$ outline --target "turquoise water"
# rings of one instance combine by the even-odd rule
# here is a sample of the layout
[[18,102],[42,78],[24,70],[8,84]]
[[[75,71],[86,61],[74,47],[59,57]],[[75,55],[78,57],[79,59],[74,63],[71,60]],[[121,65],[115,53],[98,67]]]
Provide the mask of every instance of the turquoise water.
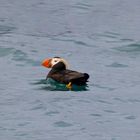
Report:
[[[91,0],[86,1],[82,0],[74,0],[70,1],[60,0],[47,0],[37,0],[23,1],[15,0],[11,2],[10,0],[0,1],[0,92],[0,139],[3,140],[89,140],[139,140],[140,136],[140,113],[139,109],[140,103],[140,40],[139,38],[140,34],[139,30],[140,20],[140,1],[136,0],[132,1],[128,0],[117,1],[109,0],[105,1]],[[89,73],[90,77],[86,90],[67,91],[63,85],[57,86],[52,86],[44,80],[49,70],[41,66],[41,61],[45,58],[60,56],[69,61],[70,69]]]
[[58,82],[57,82],[54,80],[50,78],[47,78],[47,80],[45,79],[40,80],[33,83],[33,84],[37,85],[41,84],[39,85],[44,85],[40,87],[40,89],[44,89],[50,91],[87,91],[88,89],[88,85],[78,86],[73,84],[71,89],[67,88],[66,85],[67,84],[62,84]]

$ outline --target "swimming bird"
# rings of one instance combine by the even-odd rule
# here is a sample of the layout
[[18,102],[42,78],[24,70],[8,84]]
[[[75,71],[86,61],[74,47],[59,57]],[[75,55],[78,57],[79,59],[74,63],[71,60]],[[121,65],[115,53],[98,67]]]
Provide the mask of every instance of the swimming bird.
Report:
[[86,84],[88,81],[89,75],[87,73],[83,73],[71,70],[68,69],[68,64],[66,60],[60,57],[52,57],[54,58],[45,59],[42,63],[43,66],[48,68],[52,68],[51,69],[46,78],[46,79],[50,78],[60,83],[65,84],[68,89],[72,89],[72,85],[75,84],[73,85],[81,86],[86,85]]

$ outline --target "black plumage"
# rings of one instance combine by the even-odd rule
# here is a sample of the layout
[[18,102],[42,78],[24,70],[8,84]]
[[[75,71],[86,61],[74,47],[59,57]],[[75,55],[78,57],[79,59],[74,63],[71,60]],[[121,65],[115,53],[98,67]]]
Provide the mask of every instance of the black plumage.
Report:
[[65,64],[62,62],[58,62],[57,64],[53,66],[50,72],[48,73],[47,78],[52,78],[54,80],[63,84],[68,84],[70,81],[73,85],[74,84],[79,86],[86,85],[87,79],[88,81],[89,75],[86,73],[82,73],[75,71],[67,69],[66,68]]

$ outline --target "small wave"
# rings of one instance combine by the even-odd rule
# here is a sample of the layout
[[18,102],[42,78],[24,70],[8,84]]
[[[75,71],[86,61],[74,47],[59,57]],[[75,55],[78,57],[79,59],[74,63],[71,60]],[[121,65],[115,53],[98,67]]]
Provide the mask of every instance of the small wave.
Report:
[[86,3],[80,2],[79,2],[75,4],[70,7],[75,11],[80,14],[85,14],[89,12],[93,6],[92,5],[87,3],[86,1]]
[[128,67],[128,65],[122,64],[115,62],[109,65],[106,66],[108,67],[121,68]]
[[57,121],[59,122],[55,122],[54,125],[57,127],[67,127],[74,126],[72,124],[62,121]]
[[0,25],[0,35],[8,34],[12,32],[12,31],[16,29],[15,27],[8,26],[4,25]]
[[103,115],[95,113],[93,114],[94,113],[90,114],[90,116],[97,117],[101,117]]
[[131,115],[130,116],[126,116],[125,119],[130,120],[135,120],[137,118],[135,116]]
[[113,49],[116,49],[118,51],[127,53],[136,54],[140,54],[140,44],[138,43],[132,43],[130,44],[116,48]]
[[119,37],[120,39],[120,34],[113,32],[105,32],[103,33],[95,33],[90,35],[89,38],[93,40],[100,41],[104,41],[108,43],[109,42],[116,42],[114,43],[119,42],[120,42]]
[[53,116],[59,114],[61,112],[55,111],[48,111],[50,112],[46,112],[45,115],[49,116]]

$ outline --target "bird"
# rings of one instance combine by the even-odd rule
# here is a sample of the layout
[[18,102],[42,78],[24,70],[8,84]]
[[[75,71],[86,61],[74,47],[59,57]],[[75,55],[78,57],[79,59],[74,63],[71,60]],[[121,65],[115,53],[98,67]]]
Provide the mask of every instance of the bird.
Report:
[[58,57],[54,57],[52,58],[48,58],[42,61],[42,66],[46,67],[47,68],[51,68],[51,69],[48,74],[46,78],[46,79],[50,78],[62,84],[65,84],[68,89],[72,89],[72,86],[75,85],[80,86],[87,85],[88,80],[89,78],[89,74],[85,73],[83,73],[75,71],[68,69],[68,63],[64,58]]

